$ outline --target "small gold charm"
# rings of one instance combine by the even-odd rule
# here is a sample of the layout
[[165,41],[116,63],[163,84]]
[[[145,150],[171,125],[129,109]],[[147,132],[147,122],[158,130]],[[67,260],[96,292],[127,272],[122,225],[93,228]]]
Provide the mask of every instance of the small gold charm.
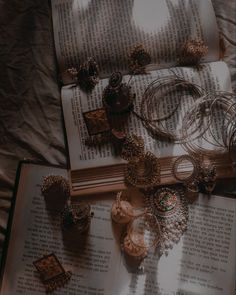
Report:
[[71,78],[76,82],[77,82],[78,71],[77,68],[73,67],[68,69],[66,70],[68,71],[66,71]]
[[125,141],[127,137],[126,133],[120,130],[118,130],[114,128],[111,131],[111,140],[114,144],[118,143],[116,144],[123,144]]
[[151,57],[149,53],[145,50],[142,44],[138,45],[136,45],[131,51],[129,55],[129,65],[130,73],[133,74],[146,74],[146,72],[145,68],[151,61]]
[[121,130],[120,130],[113,128],[111,131],[110,139],[114,149],[114,153],[119,156],[121,155],[122,148],[127,136],[126,133]]
[[56,289],[63,286],[70,280],[72,273],[69,271],[66,272],[60,263],[55,254],[51,254],[47,255],[33,262],[33,264],[36,268],[40,275],[42,281],[45,286],[47,294],[52,292]]
[[105,108],[101,108],[99,109],[98,109],[90,111],[83,113],[84,118],[87,128],[89,135],[94,135],[105,132],[110,130],[110,126],[109,122]]
[[104,91],[103,92],[103,104],[108,111],[112,114],[119,114],[129,112],[133,106],[133,102],[135,95],[132,93],[131,88],[127,83],[122,83],[122,75],[120,72],[116,72],[111,75],[111,76],[109,80],[109,85],[105,87]]
[[142,188],[150,188],[155,186],[159,184],[160,182],[160,164],[158,158],[153,154],[149,152],[148,152],[139,158],[134,160],[131,160],[127,165],[125,171],[125,179],[127,182],[135,187]]
[[184,43],[180,50],[179,59],[179,64],[183,66],[199,66],[201,60],[203,56],[207,54],[208,50],[208,48],[204,43],[204,41],[198,38],[190,40],[189,40]]

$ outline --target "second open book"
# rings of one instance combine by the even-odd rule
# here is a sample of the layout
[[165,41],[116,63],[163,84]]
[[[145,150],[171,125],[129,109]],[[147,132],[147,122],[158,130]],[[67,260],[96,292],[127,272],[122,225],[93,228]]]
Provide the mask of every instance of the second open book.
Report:
[[[69,151],[71,172],[71,194],[76,195],[115,190],[124,188],[124,169],[125,161],[115,155],[111,144],[107,144],[99,147],[88,147],[85,143],[85,139],[89,136],[82,113],[102,107],[102,91],[108,84],[108,77],[115,71],[120,71],[124,74],[123,81],[127,82],[130,78],[128,74],[128,54],[132,47],[141,43],[151,55],[152,63],[147,69],[147,74],[134,76],[130,83],[136,96],[134,103],[134,109],[138,114],[140,110],[140,104],[144,91],[153,80],[163,76],[176,75],[196,84],[202,87],[206,92],[214,90],[231,91],[230,75],[227,65],[219,59],[220,54],[218,30],[215,16],[211,1],[201,0],[186,0],[182,1],[166,0],[157,1],[153,0],[144,1],[138,0],[126,1],[106,0],[102,1],[68,0],[52,0],[52,6],[55,43],[60,70],[64,86],[62,90],[62,103]],[[173,181],[171,170],[174,157],[186,153],[179,144],[156,140],[151,136],[138,118],[131,114],[126,127],[126,131],[143,137],[145,144],[145,149],[153,153],[161,159],[161,183],[168,183]],[[86,61],[90,57],[94,58],[99,66],[102,78],[91,93],[84,92],[70,80],[66,70]],[[201,38],[208,47],[208,52],[202,61],[204,65],[199,69],[188,67],[178,67],[177,63],[180,46],[186,41],[195,38]],[[174,123],[177,127],[182,120],[181,111],[194,102],[189,97],[183,98],[179,110],[174,119]],[[231,176],[227,164],[221,172],[224,177]],[[163,105],[163,114],[168,106]]]
[[2,265],[0,281],[0,295],[22,294],[29,295],[43,295],[45,291],[39,275],[34,268],[33,261],[53,251],[66,271],[72,271],[72,277],[68,284],[52,293],[59,295],[96,295],[154,295],[158,294],[165,295],[182,294],[187,295],[233,295],[235,288],[235,249],[236,243],[235,230],[236,220],[235,199],[218,196],[209,197],[200,194],[197,201],[189,207],[189,220],[188,229],[177,245],[171,250],[168,256],[163,255],[159,257],[155,251],[151,251],[143,263],[144,273],[137,274],[132,266],[121,252],[119,244],[120,238],[119,227],[111,222],[110,213],[114,195],[112,192],[106,196],[90,198],[90,202],[94,216],[87,234],[83,237],[73,232],[60,230],[61,216],[59,207],[49,207],[41,193],[42,179],[49,175],[60,175],[67,178],[67,170],[56,167],[49,167],[27,163],[22,163],[19,171],[17,192],[12,211],[9,232],[8,247],[4,253],[5,261]]

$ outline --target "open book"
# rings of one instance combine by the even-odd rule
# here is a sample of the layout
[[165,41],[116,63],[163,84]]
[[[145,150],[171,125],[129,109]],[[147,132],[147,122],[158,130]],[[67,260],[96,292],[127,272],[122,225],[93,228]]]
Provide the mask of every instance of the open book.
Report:
[[[128,54],[133,45],[142,44],[150,54],[153,62],[147,68],[147,74],[134,76],[130,83],[135,94],[134,109],[136,113],[140,113],[140,103],[144,92],[147,87],[154,79],[174,74],[198,85],[207,91],[217,90],[226,91],[231,91],[230,75],[226,64],[219,60],[220,53],[218,29],[212,4],[210,0],[186,0],[182,1],[168,0],[150,0],[146,1],[138,0],[127,1],[105,0],[100,2],[79,0],[52,0],[52,7],[55,45],[61,75],[64,86],[62,90],[62,103],[69,151],[71,172],[71,195],[77,195],[116,190],[124,187],[124,168],[125,162],[115,155],[113,148],[109,143],[99,148],[86,146],[85,139],[89,136],[82,113],[102,107],[102,91],[108,84],[108,77],[115,71],[121,71],[124,76],[122,81],[126,82],[131,78],[128,74]],[[173,182],[173,177],[170,171],[173,157],[186,153],[180,145],[152,138],[138,118],[131,115],[126,128],[126,133],[139,135],[143,137],[146,149],[159,157],[162,165],[161,178],[162,183]],[[67,73],[67,69],[84,62],[90,57],[94,58],[98,64],[101,73],[99,82],[91,93],[83,92],[71,79]],[[189,67],[177,67],[177,61],[180,48],[188,39],[201,38],[208,47],[208,52],[202,60],[203,64],[201,70]],[[227,178],[230,174],[229,165],[225,165],[222,175]],[[186,99],[182,104],[182,109],[192,104],[192,100]],[[174,124],[178,124],[183,118],[177,114]]]
[[7,295],[23,294],[28,295],[37,295],[45,293],[44,287],[32,263],[43,256],[53,252],[57,257],[65,270],[72,272],[71,280],[62,288],[56,290],[54,294],[103,295],[145,295],[170,295],[174,294],[191,295],[234,295],[235,285],[235,280],[236,214],[235,199],[226,198],[219,196],[208,197],[200,194],[197,203],[190,206],[188,229],[178,244],[172,249],[167,257],[150,253],[148,257],[144,262],[144,272],[140,274],[130,273],[120,249],[118,232],[111,221],[110,212],[112,201],[112,193],[100,199],[96,198],[90,200],[94,214],[88,234],[83,237],[76,235],[66,235],[61,229],[61,217],[60,210],[47,206],[41,192],[42,178],[49,175],[59,175],[67,177],[67,170],[59,168],[23,163],[18,176],[18,186],[9,224],[9,230],[8,245],[5,249],[4,259],[1,269],[1,276],[0,295]]

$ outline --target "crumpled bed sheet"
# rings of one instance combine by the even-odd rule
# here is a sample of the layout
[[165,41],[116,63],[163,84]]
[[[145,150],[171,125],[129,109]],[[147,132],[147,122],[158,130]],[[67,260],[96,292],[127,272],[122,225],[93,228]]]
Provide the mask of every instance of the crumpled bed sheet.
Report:
[[[16,171],[19,160],[26,159],[40,160],[53,164],[66,164],[66,154],[60,97],[60,85],[58,79],[58,72],[54,48],[52,26],[50,3],[42,0],[2,0],[0,4],[0,248],[1,250],[6,233],[7,220],[13,192]],[[236,1],[222,0],[212,0],[216,12],[220,30],[236,41],[236,25],[224,19],[225,17],[234,20],[236,13]],[[236,90],[236,48],[226,41],[227,55],[225,59],[230,68],[234,90]]]

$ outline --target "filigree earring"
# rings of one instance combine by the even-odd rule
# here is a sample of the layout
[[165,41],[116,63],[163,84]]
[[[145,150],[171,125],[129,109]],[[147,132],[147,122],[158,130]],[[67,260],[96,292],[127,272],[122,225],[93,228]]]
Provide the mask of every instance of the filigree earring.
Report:
[[48,175],[43,178],[41,189],[41,192],[45,199],[46,204],[48,208],[61,210],[64,206],[70,195],[69,181],[60,175]]
[[140,44],[133,47],[129,55],[128,63],[130,71],[130,73],[135,75],[138,74],[146,74],[146,70],[145,68],[151,61],[151,57],[149,53],[145,50],[142,44]]
[[93,213],[91,213],[91,209],[89,204],[87,203],[74,203],[70,205],[67,205],[64,209],[62,213],[62,228],[66,230],[74,231],[79,234],[85,233],[88,229],[90,225],[91,219],[93,215]]
[[139,159],[144,153],[144,140],[139,136],[132,134],[134,135],[127,136],[124,141],[122,146],[121,157],[126,160],[137,159]]
[[208,47],[205,45],[204,41],[199,38],[194,39],[190,40],[189,40],[184,43],[180,50],[179,57],[179,64],[183,66],[199,66],[200,62],[204,55],[206,55],[208,51]]
[[125,180],[126,180],[128,184],[130,184],[135,187],[142,188],[149,188],[158,185],[160,182],[160,164],[158,158],[153,154],[149,152],[147,152],[136,159],[136,158],[130,160],[126,166],[125,171]]

